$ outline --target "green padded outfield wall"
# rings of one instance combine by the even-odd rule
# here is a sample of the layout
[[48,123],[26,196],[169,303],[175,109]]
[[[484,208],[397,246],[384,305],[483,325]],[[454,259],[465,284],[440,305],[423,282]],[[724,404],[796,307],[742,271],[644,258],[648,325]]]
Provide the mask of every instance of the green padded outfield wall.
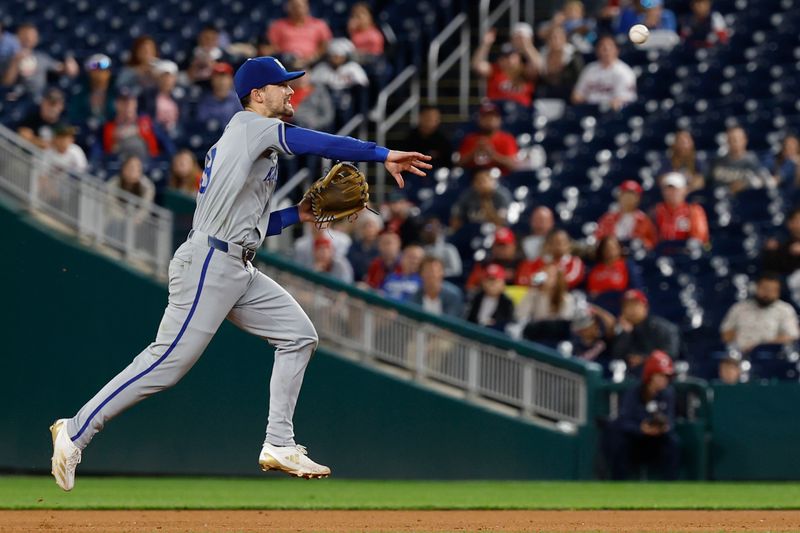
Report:
[[[0,226],[7,237],[0,261],[3,283],[2,350],[0,357],[0,470],[49,472],[50,440],[48,425],[57,417],[69,416],[153,338],[166,298],[165,288],[109,259],[91,253],[0,205]],[[331,465],[336,476],[372,478],[537,478],[568,479],[587,476],[578,439],[471,406],[319,351],[311,363],[296,414],[297,441],[309,446],[315,459]],[[110,423],[86,451],[80,473],[259,474],[256,462],[265,427],[272,351],[266,343],[225,324],[193,370],[176,387],[152,397]]]
[[711,421],[712,439],[710,444],[711,478],[721,480],[800,480],[800,462],[797,458],[800,439],[800,417],[797,412],[800,405],[800,386],[796,381],[765,385],[753,384],[733,386],[719,385],[713,387],[714,399],[711,405]]

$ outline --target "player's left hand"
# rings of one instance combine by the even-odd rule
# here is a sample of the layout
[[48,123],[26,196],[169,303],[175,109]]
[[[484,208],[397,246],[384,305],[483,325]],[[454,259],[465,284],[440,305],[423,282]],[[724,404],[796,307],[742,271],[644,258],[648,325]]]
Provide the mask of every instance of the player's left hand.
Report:
[[431,160],[431,156],[426,155],[416,152],[407,152],[391,150],[388,155],[384,164],[387,170],[395,179],[400,188],[404,188],[404,180],[402,176],[402,172],[410,172],[419,176],[424,176],[427,174],[421,169],[431,169],[433,166],[425,162]]
[[301,222],[314,222],[315,220],[312,210],[310,201],[308,198],[304,198],[298,205],[299,213],[299,218]]

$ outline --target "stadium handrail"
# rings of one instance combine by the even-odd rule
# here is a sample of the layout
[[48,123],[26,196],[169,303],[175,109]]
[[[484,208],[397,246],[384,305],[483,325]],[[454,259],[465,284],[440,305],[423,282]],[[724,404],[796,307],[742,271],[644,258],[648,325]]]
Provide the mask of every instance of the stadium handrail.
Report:
[[[459,63],[459,111],[463,119],[468,113],[470,80],[470,40],[471,36],[470,21],[465,13],[461,13],[452,20],[431,42],[428,57],[428,91],[427,96],[429,104],[436,105],[438,98],[438,84],[444,74],[457,62]],[[449,56],[440,62],[439,57],[441,46],[457,31],[459,31],[459,43]]]
[[141,266],[160,279],[165,279],[172,249],[172,234],[173,214],[169,210],[145,201],[127,191],[109,188],[104,181],[87,173],[64,169],[48,160],[45,152],[0,123],[0,189],[34,212],[46,214],[52,219],[98,247],[102,246],[119,251],[130,263]]
[[329,276],[311,270],[275,253],[267,251],[259,251],[257,258],[264,263],[304,278],[314,283],[359,299],[376,306],[394,310],[413,319],[449,330],[461,336],[511,351],[584,376],[600,371],[600,366],[593,362],[564,357],[555,350],[543,345],[529,341],[517,340],[495,330],[475,325],[463,319],[429,313],[417,306],[388,299],[372,291],[362,289],[354,285],[346,283]]

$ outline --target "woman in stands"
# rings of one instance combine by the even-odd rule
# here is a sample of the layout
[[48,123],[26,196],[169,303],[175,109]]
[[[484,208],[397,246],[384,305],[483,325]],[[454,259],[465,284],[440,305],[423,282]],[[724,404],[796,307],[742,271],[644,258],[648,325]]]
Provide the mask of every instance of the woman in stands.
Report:
[[158,59],[158,48],[154,39],[146,34],[135,39],[130,50],[130,58],[127,64],[120,73],[117,82],[117,87],[137,87],[143,90],[155,88],[157,84],[158,77],[154,70],[155,60]]
[[358,2],[353,5],[347,25],[348,34],[358,54],[365,59],[373,58],[382,55],[384,51],[384,36],[375,24],[372,13],[367,2]]
[[578,257],[571,254],[572,242],[567,232],[562,229],[554,229],[547,236],[544,243],[542,256],[534,260],[524,260],[517,269],[515,284],[526,286],[530,286],[535,275],[551,265],[555,265],[564,275],[565,280],[569,289],[574,289],[583,282],[585,275],[585,267],[583,261]]
[[674,140],[664,159],[659,170],[659,174],[664,174],[667,172],[679,172],[687,176],[689,184],[689,193],[698,190],[705,188],[705,180],[704,176],[706,169],[702,161],[698,158],[692,133],[687,130],[678,130],[674,135]]
[[589,273],[586,288],[590,298],[595,299],[607,293],[615,293],[615,299],[619,300],[621,293],[630,288],[641,288],[641,280],[634,264],[625,259],[622,253],[622,248],[617,238],[613,234],[600,240],[596,252],[596,263]]
[[574,297],[569,291],[564,272],[555,265],[550,265],[533,276],[531,283],[531,287],[516,308],[515,317],[519,325],[523,325],[523,336],[529,340],[554,341],[566,340],[570,334],[570,322],[576,317],[576,302]]
[[189,149],[181,149],[173,158],[170,167],[169,179],[168,184],[171,189],[188,195],[194,197],[197,193],[199,186],[202,171],[194,154]]
[[797,135],[792,134],[788,134],[783,139],[779,153],[776,156],[771,154],[765,159],[764,164],[770,171],[782,188],[792,190],[800,186],[800,141]]

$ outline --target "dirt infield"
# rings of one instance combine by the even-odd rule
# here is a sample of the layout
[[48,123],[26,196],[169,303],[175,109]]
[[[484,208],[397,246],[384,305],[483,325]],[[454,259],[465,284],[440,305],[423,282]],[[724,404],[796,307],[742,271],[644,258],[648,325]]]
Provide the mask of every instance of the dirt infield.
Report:
[[758,531],[800,531],[800,511],[286,511],[70,511],[36,510],[32,511],[0,511],[0,531],[17,533],[37,531],[58,532],[123,532],[127,533],[226,532],[372,532],[376,531],[419,532],[464,531],[607,531],[611,532]]

